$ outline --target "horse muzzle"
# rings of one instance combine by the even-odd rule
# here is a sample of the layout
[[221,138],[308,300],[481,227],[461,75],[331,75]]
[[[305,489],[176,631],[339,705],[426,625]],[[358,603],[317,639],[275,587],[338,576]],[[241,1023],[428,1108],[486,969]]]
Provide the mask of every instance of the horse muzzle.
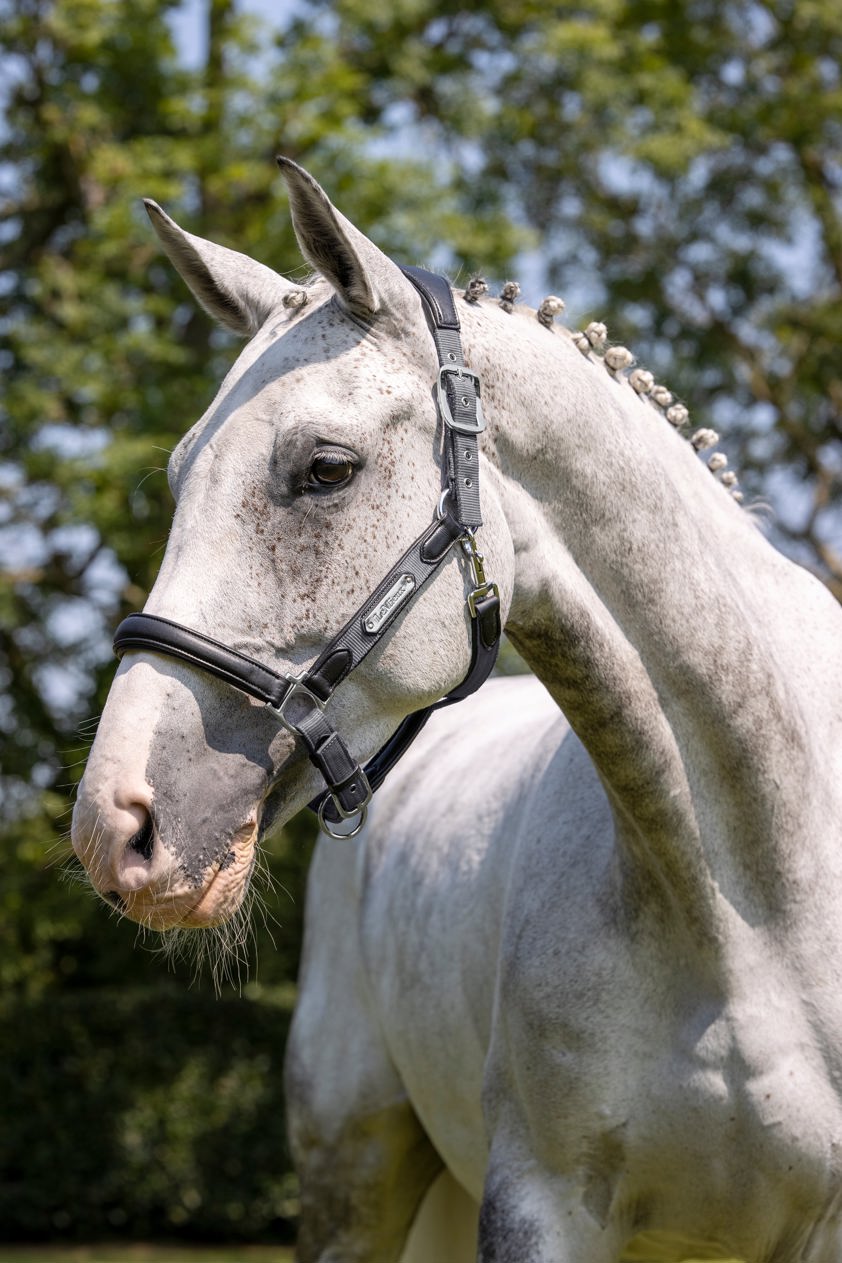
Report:
[[178,928],[201,928],[217,925],[231,918],[242,905],[254,865],[259,826],[258,815],[254,813],[232,834],[225,848],[213,858],[200,850],[188,863],[160,834],[151,804],[114,805],[110,812],[94,809],[81,798],[73,817],[72,843],[97,893],[124,916],[156,931]]

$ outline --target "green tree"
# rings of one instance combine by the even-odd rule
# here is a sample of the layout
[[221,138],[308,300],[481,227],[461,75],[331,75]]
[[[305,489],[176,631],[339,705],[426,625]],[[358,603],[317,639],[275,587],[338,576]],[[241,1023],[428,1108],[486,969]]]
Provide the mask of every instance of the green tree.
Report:
[[[424,258],[438,243],[440,210],[456,248],[441,261],[457,269],[471,250],[503,267],[521,241],[498,204],[476,226],[429,158],[385,151],[386,129],[365,125],[357,109],[360,81],[333,42],[314,29],[280,35],[269,55],[256,27],[228,0],[208,0],[207,57],[195,71],[179,63],[168,22],[181,0],[0,0],[0,52],[10,85],[0,137],[0,358],[4,387],[0,410],[0,656],[2,760],[0,838],[8,873],[0,899],[5,985],[35,992],[67,980],[102,981],[106,961],[117,979],[135,935],[130,927],[109,924],[98,907],[58,887],[51,857],[68,852],[63,837],[91,726],[111,678],[110,630],[120,616],[142,605],[158,566],[172,508],[164,474],[168,451],[203,410],[236,351],[233,341],[213,328],[164,259],[140,205],[141,194],[155,197],[192,229],[286,270],[301,263],[273,158],[280,149],[307,162],[336,192],[349,212],[401,258]],[[266,845],[275,879],[299,896],[307,828]],[[295,971],[295,946],[274,958],[264,938],[263,969],[272,979]],[[142,961],[133,975],[150,976]]]

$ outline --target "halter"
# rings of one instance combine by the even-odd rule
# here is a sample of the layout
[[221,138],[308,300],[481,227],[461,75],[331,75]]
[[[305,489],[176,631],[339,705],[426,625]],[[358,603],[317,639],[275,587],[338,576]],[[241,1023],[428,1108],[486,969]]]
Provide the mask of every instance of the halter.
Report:
[[[479,377],[464,365],[457,314],[449,284],[444,278],[412,266],[401,269],[420,294],[427,314],[440,365],[436,388],[438,408],[447,434],[445,484],[432,524],[416,539],[308,670],[298,675],[283,674],[199,632],[168,619],[143,613],[129,615],[116,629],[113,648],[118,657],[131,650],[151,651],[184,660],[268,705],[283,726],[303,742],[309,756],[324,778],[327,788],[309,804],[327,833],[336,838],[355,836],[362,829],[371,797],[412,743],[434,711],[468,697],[484,683],[494,666],[502,633],[498,587],[486,579],[475,534],[482,521],[479,498],[478,434],[486,427],[480,401]],[[326,706],[338,686],[367,656],[442,567],[455,543],[460,545],[468,561],[472,586],[466,598],[471,620],[472,657],[464,681],[437,703],[408,715],[363,770],[327,717]],[[331,825],[343,820],[357,821],[348,832],[336,832]]]

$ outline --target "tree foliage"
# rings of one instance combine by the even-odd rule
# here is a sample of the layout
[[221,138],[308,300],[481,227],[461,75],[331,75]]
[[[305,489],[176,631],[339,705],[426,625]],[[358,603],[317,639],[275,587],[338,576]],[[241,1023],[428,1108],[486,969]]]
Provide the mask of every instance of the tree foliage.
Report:
[[[234,353],[233,342],[212,328],[160,254],[138,200],[152,195],[190,228],[288,271],[299,260],[272,160],[278,150],[309,166],[353,219],[397,258],[505,278],[524,249],[546,283],[577,295],[584,319],[596,314],[707,421],[722,421],[749,488],[777,501],[781,528],[807,563],[842,590],[838,537],[842,383],[832,349],[842,330],[842,230],[839,205],[842,18],[835,0],[766,3],[759,0],[589,0],[582,4],[505,0],[485,2],[310,0],[274,31],[262,30],[229,0],[207,0],[205,61],[195,69],[177,55],[169,23],[183,0],[0,0],[1,55],[8,89],[0,141],[0,358],[4,387],[0,410],[0,731],[3,743],[1,830],[10,875],[0,899],[7,986],[36,993],[67,980],[96,981],[88,962],[98,953],[124,971],[132,935],[56,884],[49,860],[62,835],[87,736],[78,727],[101,707],[110,674],[109,629],[127,611],[141,607],[156,570],[172,509],[162,468],[174,443],[205,407]],[[269,846],[270,867],[298,895],[304,840],[286,838]],[[295,968],[292,952],[278,958],[277,977]]]
[[209,1241],[289,1240],[297,1208],[296,1187],[285,1142],[281,1058],[289,1022],[289,997],[255,1005],[247,998],[215,996],[160,986],[152,990],[114,988],[105,992],[83,992],[18,1004],[12,1013],[0,1009],[0,1090],[4,1104],[4,1124],[0,1138],[0,1226],[4,1242],[59,1237],[64,1244],[110,1236],[132,1239],[181,1236]]
[[[207,9],[207,55],[203,66],[190,71],[177,58],[168,20],[180,0],[6,0],[0,6],[4,61],[11,83],[0,140],[0,358],[5,380],[0,413],[0,668],[3,753],[0,828],[11,875],[0,898],[6,985],[34,993],[73,978],[92,981],[91,957],[110,960],[115,978],[126,963],[98,908],[57,887],[53,858],[67,852],[66,831],[74,786],[112,671],[109,630],[123,614],[142,606],[159,562],[172,508],[165,477],[168,452],[206,406],[236,351],[232,340],[214,330],[162,256],[139,202],[152,195],[192,230],[253,254],[280,270],[301,266],[273,157],[280,150],[305,161],[331,185],[347,210],[400,257],[422,257],[437,244],[437,209],[446,211],[453,238],[503,265],[520,238],[501,211],[487,216],[477,230],[424,156],[382,153],[356,113],[359,78],[316,31],[303,31],[262,61],[263,42],[230,0],[211,0]],[[308,829],[267,845],[270,874],[299,900]],[[264,935],[263,961],[270,978],[295,971],[295,932],[291,947],[274,962]],[[283,937],[300,919],[285,907]],[[449,253],[442,263],[459,268],[463,256]]]

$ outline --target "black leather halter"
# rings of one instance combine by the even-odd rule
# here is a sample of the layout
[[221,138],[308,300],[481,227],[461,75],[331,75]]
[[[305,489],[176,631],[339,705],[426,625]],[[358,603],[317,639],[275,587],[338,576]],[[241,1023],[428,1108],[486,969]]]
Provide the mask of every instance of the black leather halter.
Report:
[[[495,663],[501,632],[500,603],[496,585],[486,580],[474,533],[480,525],[478,435],[485,427],[479,396],[479,377],[464,366],[458,320],[449,284],[444,278],[418,268],[401,269],[421,295],[430,323],[440,365],[437,387],[438,406],[447,434],[445,484],[434,521],[412,544],[308,670],[297,676],[282,674],[212,638],[166,618],[143,613],[129,615],[116,629],[113,648],[118,657],[131,650],[160,653],[186,661],[270,706],[284,726],[303,742],[312,761],[322,774],[328,788],[309,804],[328,833],[336,837],[353,837],[362,827],[371,796],[409,747],[433,711],[469,696],[486,681]],[[454,544],[459,544],[470,564],[472,587],[467,599],[471,620],[472,654],[469,671],[463,682],[437,703],[407,716],[378,753],[361,769],[324,711],[337,686],[357,667],[441,568]],[[353,830],[337,834],[330,824],[359,817]]]

